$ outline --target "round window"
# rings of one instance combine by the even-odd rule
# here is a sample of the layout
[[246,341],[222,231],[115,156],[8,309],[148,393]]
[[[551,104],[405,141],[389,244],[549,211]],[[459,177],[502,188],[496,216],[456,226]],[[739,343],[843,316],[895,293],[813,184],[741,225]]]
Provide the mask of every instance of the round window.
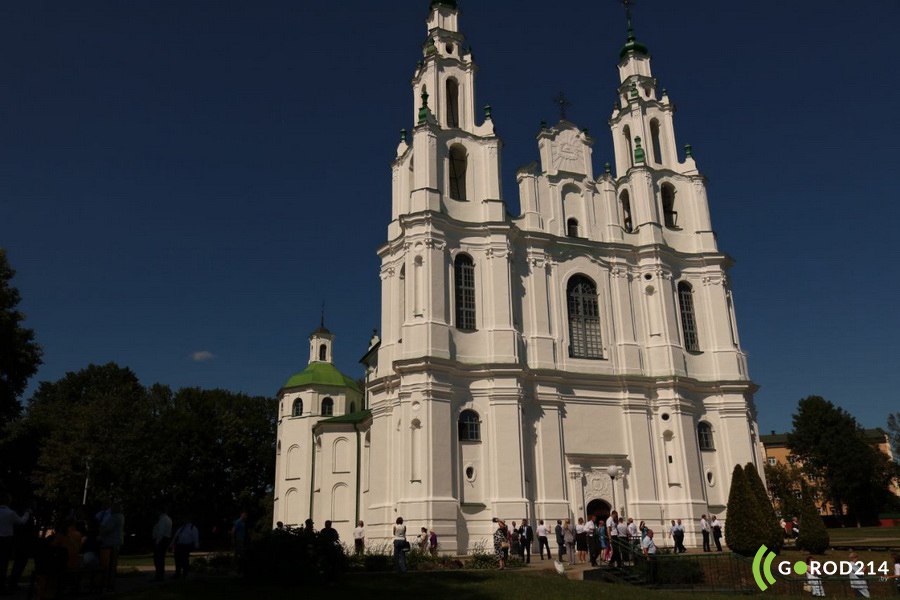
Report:
[[454,48],[453,44],[447,44],[446,47],[446,52],[449,54],[453,54],[454,50]]
[[472,481],[474,480],[475,476],[475,471],[474,467],[470,465],[466,467],[465,473],[467,480]]
[[669,421],[670,417],[671,416],[667,413],[663,413],[660,418],[664,421]]
[[648,281],[652,280],[653,277],[652,274],[648,273],[644,275],[644,279]]
[[714,475],[712,471],[707,471],[706,476],[708,483],[710,487],[714,486],[715,482],[715,480]]

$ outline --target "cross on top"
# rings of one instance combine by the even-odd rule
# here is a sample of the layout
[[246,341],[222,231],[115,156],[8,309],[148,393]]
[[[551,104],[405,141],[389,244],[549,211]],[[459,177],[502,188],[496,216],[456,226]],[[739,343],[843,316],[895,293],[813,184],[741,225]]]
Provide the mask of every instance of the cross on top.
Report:
[[623,6],[624,6],[628,29],[632,28],[632,23],[631,6],[634,0],[622,0]]
[[558,106],[560,114],[560,119],[564,121],[567,117],[567,109],[571,108],[572,104],[566,97],[563,92],[559,92],[559,93],[552,101]]

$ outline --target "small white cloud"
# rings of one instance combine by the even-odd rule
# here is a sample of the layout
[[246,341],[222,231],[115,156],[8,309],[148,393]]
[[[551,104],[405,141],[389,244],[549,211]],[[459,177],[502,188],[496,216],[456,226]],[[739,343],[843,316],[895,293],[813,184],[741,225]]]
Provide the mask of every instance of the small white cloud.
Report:
[[208,362],[216,358],[212,352],[205,350],[193,352],[190,356],[191,360],[195,362]]

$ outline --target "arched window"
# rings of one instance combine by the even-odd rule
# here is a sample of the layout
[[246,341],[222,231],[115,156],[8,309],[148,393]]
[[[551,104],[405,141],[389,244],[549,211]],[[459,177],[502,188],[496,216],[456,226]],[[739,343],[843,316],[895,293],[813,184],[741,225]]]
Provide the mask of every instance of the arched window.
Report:
[[321,409],[321,416],[333,416],[334,410],[334,403],[333,399],[329,398],[325,398],[322,402]]
[[447,128],[459,128],[459,86],[455,79],[451,78],[446,81]]
[[622,215],[622,220],[625,231],[629,233],[633,232],[633,225],[629,194],[627,190],[623,190],[620,195],[620,200]]
[[667,228],[673,228],[677,227],[677,220],[678,214],[675,210],[675,188],[671,184],[665,183],[661,187],[661,195],[664,223]]
[[660,165],[662,162],[662,154],[660,138],[660,128],[659,121],[655,119],[650,121],[651,143],[654,161]]
[[701,451],[711,451],[715,450],[711,425],[706,422],[699,422],[697,430],[699,447]]
[[481,441],[480,432],[480,421],[479,416],[474,410],[465,410],[460,413],[458,424],[459,441]]
[[356,411],[356,406],[355,402],[351,402],[349,406],[349,409],[348,414],[354,414]]
[[460,201],[467,201],[466,179],[467,163],[467,158],[465,149],[460,146],[453,146],[450,150],[448,159],[449,189],[450,198]]
[[474,331],[476,326],[475,281],[474,264],[472,258],[465,254],[459,254],[456,258],[454,264],[455,279],[456,325],[457,329],[468,331]]
[[628,167],[634,166],[634,160],[633,141],[632,143],[630,128],[626,125],[623,130],[623,135],[625,140],[627,155],[627,163]]
[[303,403],[302,399],[298,398],[293,401],[291,416],[296,417],[302,416],[303,408]]
[[327,347],[325,344],[321,344],[319,348],[319,361],[326,361],[327,351]]
[[699,352],[699,342],[692,295],[692,286],[688,283],[683,281],[678,284],[678,293],[685,350]]
[[577,219],[571,218],[567,222],[567,236],[575,238],[579,237],[579,232],[578,223]]
[[602,359],[602,346],[597,289],[593,281],[581,275],[570,278],[567,289],[567,298],[570,342],[569,349],[569,356],[577,358]]

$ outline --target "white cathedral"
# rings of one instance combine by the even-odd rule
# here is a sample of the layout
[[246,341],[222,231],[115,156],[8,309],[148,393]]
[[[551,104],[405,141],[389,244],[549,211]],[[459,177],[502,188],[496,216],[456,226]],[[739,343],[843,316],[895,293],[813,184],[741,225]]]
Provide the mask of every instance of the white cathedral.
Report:
[[618,98],[609,122],[615,150],[615,167],[594,175],[591,135],[565,119],[537,134],[540,161],[517,170],[521,215],[511,217],[501,196],[500,142],[487,107],[477,123],[474,62],[459,27],[456,0],[432,0],[423,55],[412,80],[414,128],[400,142],[392,168],[392,217],[381,249],[381,328],[362,360],[367,369],[364,390],[332,364],[332,335],[323,325],[310,336],[310,364],[280,388],[274,520],[297,526],[312,517],[318,529],[329,519],[348,543],[356,520],[364,520],[369,545],[389,541],[394,520],[402,515],[411,534],[423,527],[435,528],[442,553],[462,554],[494,533],[493,519],[545,521],[607,513],[613,508],[658,530],[679,517],[687,526],[687,543],[699,543],[698,518],[705,512],[724,517],[733,465],[761,464],[752,384],[739,342],[727,272],[732,260],[718,249],[711,223],[705,182],[688,148],[680,159],[673,124],[674,105],[652,76],[648,49],[636,40],[629,20],[628,39],[620,54]]

